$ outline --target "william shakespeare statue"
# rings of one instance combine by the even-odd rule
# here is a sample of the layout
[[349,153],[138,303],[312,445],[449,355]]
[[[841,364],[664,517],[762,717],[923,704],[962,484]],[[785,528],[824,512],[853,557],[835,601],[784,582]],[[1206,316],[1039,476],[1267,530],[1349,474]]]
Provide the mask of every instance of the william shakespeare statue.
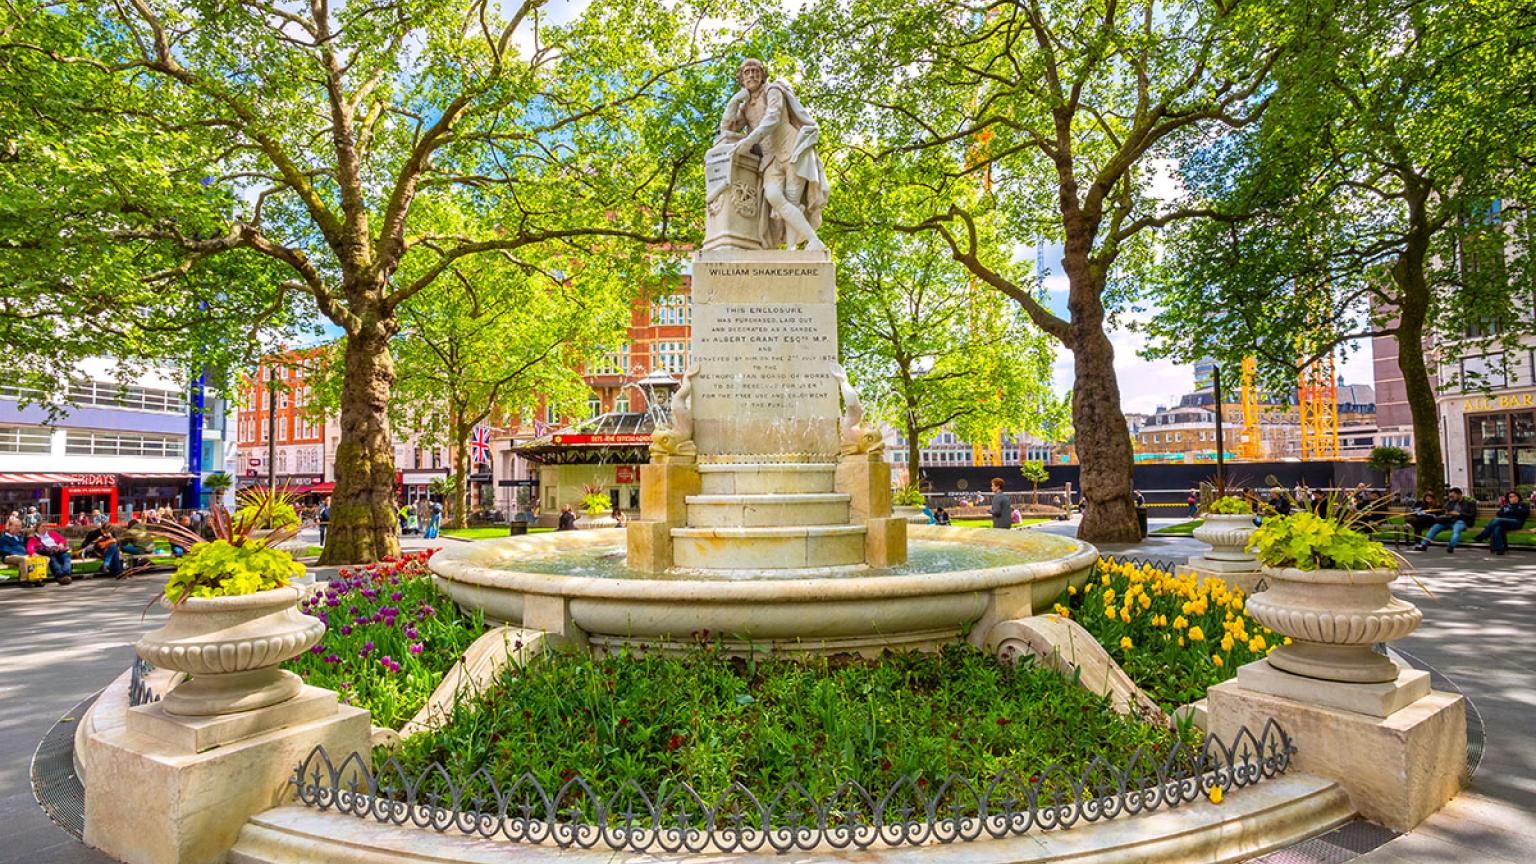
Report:
[[741,64],[736,77],[740,88],[727,103],[714,145],[706,156],[707,208],[706,249],[725,247],[760,249],[790,248],[825,249],[816,233],[828,195],[827,176],[815,149],[820,130],[783,79],[769,81],[764,63],[750,58]]

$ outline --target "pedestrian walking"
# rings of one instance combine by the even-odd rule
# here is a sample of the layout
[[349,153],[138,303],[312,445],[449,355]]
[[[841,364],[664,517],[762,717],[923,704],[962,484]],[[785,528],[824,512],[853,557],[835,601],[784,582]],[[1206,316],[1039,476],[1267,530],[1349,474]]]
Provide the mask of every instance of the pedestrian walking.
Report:
[[326,496],[316,515],[316,520],[319,533],[319,537],[320,545],[324,546],[331,515],[331,496]]
[[1194,519],[1198,512],[1198,493],[1197,489],[1192,487],[1189,490],[1186,497],[1187,507],[1187,518]]
[[434,539],[439,538],[441,522],[444,511],[443,505],[440,501],[433,499],[429,504],[429,508],[430,514],[425,536],[430,539]]
[[1002,491],[1006,482],[1001,478],[994,478],[991,480],[992,498],[990,508],[990,514],[993,528],[1002,529],[1009,529],[1011,525],[1011,506],[1007,497]]

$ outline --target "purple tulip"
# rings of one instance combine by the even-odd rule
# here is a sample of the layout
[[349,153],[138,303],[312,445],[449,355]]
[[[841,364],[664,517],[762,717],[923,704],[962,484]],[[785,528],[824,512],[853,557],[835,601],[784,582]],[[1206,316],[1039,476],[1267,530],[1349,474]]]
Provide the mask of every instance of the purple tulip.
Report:
[[410,654],[417,655],[421,654],[424,648],[423,644],[419,642],[414,642],[409,647]]
[[352,631],[352,625],[344,625],[339,628],[340,635],[344,637],[351,635]]
[[390,598],[393,601],[397,602],[403,599],[403,593],[397,590],[391,593]]
[[359,656],[364,657],[368,656],[374,649],[374,644],[371,640],[366,642],[360,651]]

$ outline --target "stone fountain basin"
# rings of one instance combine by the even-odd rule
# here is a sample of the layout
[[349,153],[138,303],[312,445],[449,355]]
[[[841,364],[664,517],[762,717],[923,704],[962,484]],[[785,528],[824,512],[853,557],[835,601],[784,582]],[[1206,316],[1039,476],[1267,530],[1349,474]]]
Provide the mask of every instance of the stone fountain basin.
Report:
[[966,634],[979,645],[995,623],[1048,610],[1069,583],[1082,585],[1097,559],[1097,550],[1086,542],[1041,532],[910,525],[910,539],[998,547],[1020,553],[1018,564],[923,574],[811,576],[800,578],[729,579],[686,578],[626,579],[519,572],[514,563],[521,559],[621,547],[625,538],[621,531],[556,532],[449,546],[429,561],[438,587],[463,606],[481,609],[490,618],[600,646],[628,644],[667,647],[695,641],[705,634],[734,650],[779,648],[818,651],[877,651],[886,647],[930,647]]

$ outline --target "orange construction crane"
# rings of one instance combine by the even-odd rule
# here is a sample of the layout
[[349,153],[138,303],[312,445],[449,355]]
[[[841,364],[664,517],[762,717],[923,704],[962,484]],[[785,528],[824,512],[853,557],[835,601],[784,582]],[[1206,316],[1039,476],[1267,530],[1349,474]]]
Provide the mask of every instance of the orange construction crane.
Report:
[[1301,459],[1306,460],[1323,460],[1338,459],[1339,452],[1337,390],[1333,351],[1329,352],[1301,368],[1298,393],[1301,434]]
[[1260,427],[1260,410],[1255,383],[1256,373],[1256,358],[1248,355],[1242,362],[1241,406],[1243,431],[1237,454],[1239,461],[1260,461],[1263,455],[1262,438]]

